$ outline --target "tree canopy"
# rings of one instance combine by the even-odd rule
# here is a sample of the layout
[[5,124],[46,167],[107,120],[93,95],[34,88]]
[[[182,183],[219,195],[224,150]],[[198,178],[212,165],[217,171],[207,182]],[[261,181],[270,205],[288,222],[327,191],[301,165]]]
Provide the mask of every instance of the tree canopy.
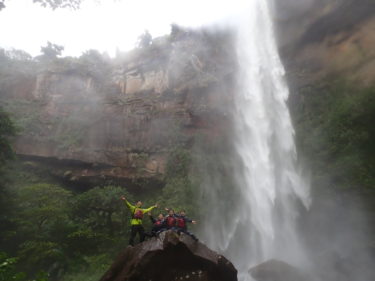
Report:
[[[82,1],[83,0],[33,0],[33,2],[41,5],[41,6],[53,9],[62,8],[66,8],[77,9],[79,8]],[[0,0],[0,10],[6,7],[5,2],[6,4],[6,0]]]
[[15,127],[12,122],[7,113],[0,107],[0,167],[8,160],[12,158],[13,156],[13,150],[11,145],[9,141],[9,138],[15,135],[16,131]]
[[64,50],[64,47],[60,45],[54,44],[48,41],[47,44],[47,46],[41,48],[42,57],[48,59],[54,59],[61,55],[63,50]]

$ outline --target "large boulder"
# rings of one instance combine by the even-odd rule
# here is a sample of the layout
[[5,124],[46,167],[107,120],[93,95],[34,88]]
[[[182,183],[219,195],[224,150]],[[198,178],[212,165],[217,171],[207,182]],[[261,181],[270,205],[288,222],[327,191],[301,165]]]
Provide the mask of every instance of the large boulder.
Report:
[[155,237],[134,247],[128,246],[117,258],[109,269],[99,281],[167,281],[178,280],[201,281],[237,281],[237,272],[232,263],[222,256],[211,250],[202,243],[194,241],[190,236],[183,234],[179,235],[172,231],[166,231]]
[[308,278],[297,268],[285,262],[278,260],[274,259],[267,261],[256,266],[251,268],[249,271],[250,275],[257,281],[308,281]]

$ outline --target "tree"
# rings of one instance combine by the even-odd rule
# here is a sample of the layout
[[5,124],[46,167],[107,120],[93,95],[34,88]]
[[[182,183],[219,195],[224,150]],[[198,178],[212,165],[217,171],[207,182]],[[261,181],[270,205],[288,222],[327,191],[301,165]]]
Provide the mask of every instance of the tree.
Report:
[[33,0],[34,3],[39,3],[41,6],[46,7],[54,9],[52,10],[59,8],[68,8],[77,9],[79,8],[82,1],[80,0]]
[[14,155],[14,152],[12,146],[10,142],[10,138],[15,135],[16,131],[15,127],[13,123],[10,119],[7,113],[2,110],[2,108],[0,108],[0,173],[7,160],[13,159]]
[[28,61],[32,60],[32,56],[23,50],[14,49],[10,49],[12,50],[5,51],[5,54],[9,59],[17,61]]
[[103,188],[97,187],[90,190],[77,196],[75,206],[75,215],[86,221],[90,227],[97,231],[103,230],[113,237],[115,230],[115,225],[112,217],[116,214],[122,217],[122,204],[120,197],[126,193],[121,187],[107,186]]
[[16,131],[15,127],[8,114],[0,107],[0,170],[2,165],[4,165],[6,161],[12,159],[14,155],[14,153],[12,147],[10,143],[10,137],[14,136],[16,132]]
[[89,50],[85,52],[79,57],[79,63],[80,63],[82,67],[81,68],[91,76],[95,78],[100,81],[102,81],[108,79],[107,75],[111,72],[110,69],[109,60],[101,54],[96,50]]
[[152,37],[148,30],[144,30],[146,31],[141,35],[138,38],[138,47],[141,48],[145,48],[149,46],[152,42]]
[[99,51],[92,49],[91,49],[82,53],[82,54],[79,58],[80,60],[86,64],[92,64],[94,65],[106,63],[103,57],[99,52]]
[[[46,7],[50,8],[54,10],[58,8],[66,8],[77,9],[79,8],[82,1],[83,0],[33,0],[34,3],[37,3],[44,7]],[[1,10],[6,7],[5,4],[5,0],[0,0],[0,10]]]
[[24,281],[26,276],[26,274],[22,272],[17,272],[16,268],[17,258],[11,258],[7,256],[4,252],[0,252],[0,281],[7,281],[11,280],[18,281]]
[[[6,253],[2,252],[0,252],[0,281],[31,281],[26,275],[24,272],[20,272],[18,271],[16,266],[17,264],[19,259],[15,257],[8,257]],[[48,275],[44,272],[39,272],[36,276],[36,278],[33,278],[32,281],[48,281]]]
[[55,59],[59,56],[61,56],[62,52],[64,49],[64,47],[60,45],[54,44],[48,41],[47,44],[47,46],[41,48],[42,55],[41,58],[50,59],[48,60]]
[[24,187],[20,192],[18,199],[19,212],[18,213],[18,220],[20,224],[28,229],[37,236],[43,236],[44,233],[48,231],[53,224],[60,223],[68,218],[67,212],[68,208],[68,199],[72,196],[70,192],[58,186],[44,183],[40,183]]
[[170,37],[172,41],[174,41],[176,40],[184,34],[188,33],[186,32],[188,31],[184,28],[175,23],[172,23],[171,26],[171,30]]
[[56,274],[61,270],[66,268],[69,260],[67,246],[64,241],[69,233],[69,201],[72,195],[71,192],[64,189],[58,186],[44,183],[40,183],[27,186],[19,189],[17,198],[15,199],[17,208],[15,211],[14,221],[17,226],[16,237],[20,242],[18,254],[22,263],[29,272],[34,273],[38,271],[42,268]]
[[9,180],[4,177],[4,171],[3,171],[7,161],[8,161],[14,157],[14,153],[10,142],[10,138],[15,135],[16,131],[15,127],[9,117],[7,113],[3,111],[0,106],[0,179],[1,177],[0,186],[0,242],[2,242],[4,236],[3,234],[11,224],[9,217],[10,212],[11,214],[11,209],[8,198],[8,191],[5,187]]

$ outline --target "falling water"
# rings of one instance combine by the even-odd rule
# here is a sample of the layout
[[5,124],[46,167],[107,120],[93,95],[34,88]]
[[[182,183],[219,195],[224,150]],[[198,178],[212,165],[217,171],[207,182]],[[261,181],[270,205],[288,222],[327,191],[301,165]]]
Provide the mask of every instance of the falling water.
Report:
[[204,190],[208,207],[204,239],[212,247],[224,253],[234,263],[240,274],[240,280],[251,280],[247,273],[250,267],[272,258],[279,259],[298,266],[303,266],[306,260],[302,244],[298,236],[297,221],[301,209],[308,208],[310,201],[308,184],[302,177],[297,166],[297,157],[294,139],[294,131],[286,102],[290,93],[284,79],[284,69],[278,54],[268,0],[253,0],[248,3],[245,15],[238,21],[237,52],[239,66],[238,89],[235,96],[234,121],[233,151],[225,161],[232,167],[234,175],[233,186],[227,187],[220,180],[219,170],[211,172],[211,176],[206,182]]

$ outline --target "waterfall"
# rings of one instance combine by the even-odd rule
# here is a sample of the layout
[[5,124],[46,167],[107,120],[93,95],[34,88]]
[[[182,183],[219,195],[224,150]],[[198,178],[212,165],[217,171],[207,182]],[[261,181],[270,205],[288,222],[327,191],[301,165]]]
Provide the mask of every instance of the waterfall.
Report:
[[237,82],[238,86],[234,99],[232,138],[228,155],[220,160],[225,162],[224,166],[234,175],[231,181],[221,174],[222,169],[213,165],[209,166],[203,189],[204,202],[207,206],[204,222],[203,240],[211,247],[225,254],[234,264],[239,271],[240,280],[249,280],[247,272],[250,267],[272,258],[279,259],[301,267],[308,260],[298,235],[297,222],[301,209],[310,207],[309,183],[303,178],[297,164],[297,155],[294,140],[294,132],[287,104],[289,92],[284,76],[285,71],[278,53],[270,10],[270,3],[266,0],[251,0],[243,16],[239,17],[236,27],[237,33],[237,53],[239,69]]

